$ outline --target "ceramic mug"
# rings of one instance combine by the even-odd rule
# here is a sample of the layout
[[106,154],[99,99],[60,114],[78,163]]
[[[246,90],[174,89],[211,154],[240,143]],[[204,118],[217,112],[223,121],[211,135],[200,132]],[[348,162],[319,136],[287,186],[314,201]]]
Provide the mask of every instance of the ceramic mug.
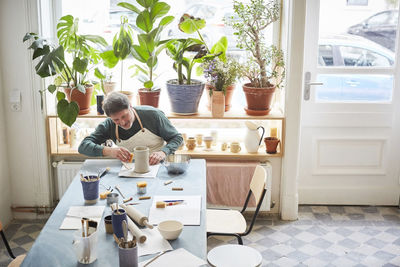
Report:
[[196,137],[197,145],[200,146],[202,145],[203,138],[203,134],[197,134]]
[[237,142],[232,142],[230,146],[230,151],[233,153],[239,153],[241,150],[240,144]]
[[145,173],[149,172],[149,148],[144,146],[138,146],[134,148],[135,161],[135,165],[134,172],[139,173]]
[[186,142],[186,146],[188,150],[194,150],[196,146],[196,139],[193,137],[189,137]]
[[227,143],[223,143],[221,146],[221,150],[224,151],[226,151],[228,147],[228,144]]
[[211,146],[213,142],[213,137],[211,136],[207,136],[202,140],[204,140],[206,147],[206,149],[211,149]]

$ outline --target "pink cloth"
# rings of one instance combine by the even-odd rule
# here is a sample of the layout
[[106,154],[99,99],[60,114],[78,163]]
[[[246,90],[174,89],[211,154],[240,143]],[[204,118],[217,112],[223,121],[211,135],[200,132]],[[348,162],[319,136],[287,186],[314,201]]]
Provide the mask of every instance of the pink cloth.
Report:
[[[217,161],[207,160],[207,203],[211,204],[235,207],[243,207],[245,201],[249,190],[252,177],[256,167],[260,163],[257,161]],[[255,202],[254,197],[250,197],[249,207],[255,207]]]

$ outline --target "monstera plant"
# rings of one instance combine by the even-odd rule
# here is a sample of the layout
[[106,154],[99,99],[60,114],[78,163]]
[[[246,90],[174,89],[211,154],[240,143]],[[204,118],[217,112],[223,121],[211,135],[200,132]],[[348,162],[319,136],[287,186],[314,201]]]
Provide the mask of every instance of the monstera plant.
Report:
[[[99,48],[107,46],[106,41],[102,37],[94,35],[82,35],[78,33],[78,28],[79,20],[70,15],[61,17],[57,26],[57,36],[59,44],[53,44],[34,33],[28,33],[23,37],[23,42],[33,40],[29,48],[33,50],[32,60],[39,60],[35,67],[36,73],[43,78],[50,77],[54,78],[52,82],[47,88],[50,93],[55,94],[57,101],[57,113],[60,118],[66,125],[71,126],[75,121],[78,114],[87,114],[90,109],[90,101],[94,86],[90,83],[88,75],[101,60]],[[44,93],[46,89],[40,91]]]

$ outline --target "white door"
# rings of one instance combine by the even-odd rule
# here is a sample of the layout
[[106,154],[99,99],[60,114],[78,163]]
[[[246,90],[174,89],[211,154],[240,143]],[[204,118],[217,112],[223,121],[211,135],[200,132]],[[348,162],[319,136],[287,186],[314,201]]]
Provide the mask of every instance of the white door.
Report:
[[[307,0],[306,26],[303,76],[304,80],[301,113],[300,161],[299,174],[299,204],[395,205],[399,203],[400,129],[400,72],[394,52],[368,39],[372,33],[367,29],[374,20],[369,23],[362,20],[389,8],[385,4],[389,1],[373,0],[365,1]],[[395,45],[398,21],[397,11],[389,17],[396,16],[393,35],[388,37]],[[305,83],[322,82],[323,85],[305,85]],[[354,34],[367,36],[367,39]],[[343,34],[349,31],[353,34]]]

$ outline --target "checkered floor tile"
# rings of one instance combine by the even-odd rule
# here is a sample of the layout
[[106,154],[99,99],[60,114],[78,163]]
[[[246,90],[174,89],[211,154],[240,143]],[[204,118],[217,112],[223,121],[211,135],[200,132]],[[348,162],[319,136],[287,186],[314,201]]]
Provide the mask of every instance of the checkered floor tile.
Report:
[[[396,207],[320,206],[299,206],[299,220],[291,222],[279,220],[276,215],[262,216],[257,220],[252,232],[247,236],[243,238],[244,244],[258,250],[263,258],[262,266],[375,266],[400,266],[400,210]],[[29,250],[44,224],[44,220],[30,221],[15,220],[5,229],[5,234],[9,241],[11,247],[16,255],[24,254]],[[235,238],[225,237],[209,237],[208,242],[208,250],[221,245],[238,243]],[[0,267],[7,266],[10,261],[9,257],[2,242],[0,242]]]
[[[253,231],[247,236],[243,238],[244,244],[258,250],[263,258],[262,266],[386,266],[400,266],[400,210],[396,207],[365,207],[331,206],[299,206],[299,220],[291,222],[281,221],[275,216],[258,218]],[[208,250],[224,244],[237,244],[236,238],[224,237],[209,237],[208,242]]]

